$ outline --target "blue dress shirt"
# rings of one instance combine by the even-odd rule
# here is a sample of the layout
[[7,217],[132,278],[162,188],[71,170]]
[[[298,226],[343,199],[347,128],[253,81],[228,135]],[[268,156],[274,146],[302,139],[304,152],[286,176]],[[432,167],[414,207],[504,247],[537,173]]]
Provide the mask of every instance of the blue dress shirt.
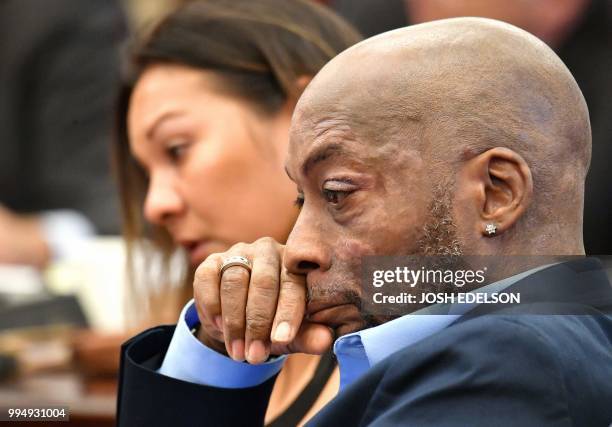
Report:
[[[333,350],[338,360],[340,371],[340,390],[353,382],[374,365],[397,351],[432,335],[450,325],[478,304],[459,304],[447,305],[437,304],[374,327],[342,336],[335,341]],[[159,372],[170,377],[199,384],[225,388],[245,388],[261,384],[279,372],[285,360],[284,356],[260,365],[251,365],[245,362],[238,362],[211,349],[200,342],[190,331],[200,322],[192,299],[182,311],[173,337]],[[476,290],[482,293],[499,292],[526,276],[549,266],[547,265],[530,270],[499,281]]]
[[269,362],[258,365],[252,365],[245,362],[238,362],[209,348],[203,344],[190,331],[200,323],[199,319],[192,299],[183,310],[162,365],[159,370],[160,373],[174,378],[194,383],[225,388],[245,388],[261,384],[279,372],[282,367],[286,356],[280,357]]

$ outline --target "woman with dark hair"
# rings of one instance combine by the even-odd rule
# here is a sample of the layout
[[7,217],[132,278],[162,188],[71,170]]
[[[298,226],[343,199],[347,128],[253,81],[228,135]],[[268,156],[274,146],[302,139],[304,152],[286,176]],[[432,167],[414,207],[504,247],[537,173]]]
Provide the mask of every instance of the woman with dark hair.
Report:
[[[269,236],[284,242],[298,214],[293,204],[297,191],[282,169],[291,117],[297,99],[308,82],[327,61],[360,39],[355,31],[325,7],[302,0],[210,0],[189,2],[165,18],[135,47],[129,79],[122,93],[119,114],[120,133],[114,148],[115,164],[120,184],[125,236],[134,273],[133,253],[162,253],[162,273],[145,279],[147,293],[138,300],[150,303],[149,319],[160,313],[174,312],[174,317],[192,295],[191,284],[195,267],[212,253],[225,251],[235,243]],[[290,355],[276,382],[266,417],[269,425],[295,425],[309,418],[336,393],[338,377],[330,354],[321,356]],[[189,265],[178,289],[170,287],[177,255],[186,254]],[[244,359],[244,340],[235,340],[225,349],[236,360]],[[173,378],[194,382],[193,378],[179,373]],[[160,261],[154,257],[145,255],[143,259]]]

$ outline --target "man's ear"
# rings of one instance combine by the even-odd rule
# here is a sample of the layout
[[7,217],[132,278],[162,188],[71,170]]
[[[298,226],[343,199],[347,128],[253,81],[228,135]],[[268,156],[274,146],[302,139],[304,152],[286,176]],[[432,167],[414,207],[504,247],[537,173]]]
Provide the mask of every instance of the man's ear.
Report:
[[477,213],[478,217],[476,224],[481,235],[493,237],[500,234],[511,228],[524,213],[531,202],[533,191],[533,182],[530,168],[522,157],[517,153],[507,148],[495,147],[467,161],[462,169],[463,180],[468,185],[473,198],[474,205],[470,210]]

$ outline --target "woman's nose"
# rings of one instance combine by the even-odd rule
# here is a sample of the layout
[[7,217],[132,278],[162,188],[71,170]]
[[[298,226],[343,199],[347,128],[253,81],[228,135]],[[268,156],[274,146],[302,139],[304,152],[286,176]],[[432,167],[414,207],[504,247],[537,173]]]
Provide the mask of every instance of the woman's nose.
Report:
[[171,178],[161,174],[151,175],[144,206],[144,214],[146,219],[151,223],[162,226],[166,224],[169,219],[181,213],[184,208],[184,204],[180,194],[176,191],[176,187]]

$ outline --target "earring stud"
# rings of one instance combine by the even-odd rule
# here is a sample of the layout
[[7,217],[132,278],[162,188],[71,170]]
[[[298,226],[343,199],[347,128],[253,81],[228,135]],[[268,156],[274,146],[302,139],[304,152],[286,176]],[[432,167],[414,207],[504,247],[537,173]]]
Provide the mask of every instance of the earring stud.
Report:
[[485,231],[489,237],[490,236],[495,235],[497,231],[497,227],[496,225],[492,223],[488,223],[485,228]]

